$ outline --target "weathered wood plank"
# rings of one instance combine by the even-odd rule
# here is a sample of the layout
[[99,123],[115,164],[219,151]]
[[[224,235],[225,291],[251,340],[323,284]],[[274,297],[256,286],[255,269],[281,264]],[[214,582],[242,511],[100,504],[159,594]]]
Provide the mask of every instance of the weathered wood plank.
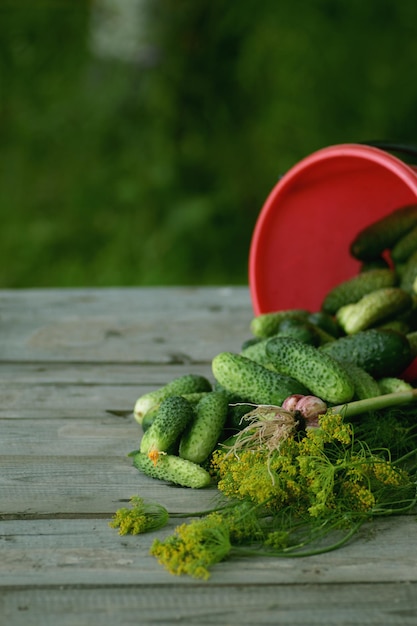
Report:
[[196,361],[205,361],[224,349],[237,349],[249,333],[249,324],[253,314],[247,288],[146,288],[38,290],[0,291],[0,330],[1,360],[6,361],[81,361],[185,363]]
[[136,448],[135,441],[126,441],[125,453],[118,458],[109,455],[104,457],[94,456],[70,456],[54,455],[53,447],[48,455],[42,456],[31,455],[1,456],[0,461],[0,488],[1,514],[53,514],[72,513],[75,518],[78,514],[113,513],[125,501],[137,493],[147,499],[156,499],[172,511],[195,511],[210,508],[218,497],[217,489],[186,489],[156,481],[144,475],[135,468],[127,454]]
[[[53,454],[54,456],[101,457],[112,457],[121,458],[137,446],[142,433],[141,427],[137,424],[132,416],[124,418],[104,414],[93,418],[85,416],[68,418],[62,417],[58,419],[50,417],[46,419],[39,415],[34,417],[32,413],[26,418],[1,420],[0,456],[12,455],[23,458],[30,456],[44,457]],[[37,420],[34,428],[33,419]]]
[[334,584],[295,585],[289,584],[281,585],[267,584],[262,586],[252,585],[187,586],[175,585],[159,587],[158,585],[102,588],[88,586],[84,588],[18,589],[11,591],[0,591],[0,603],[2,615],[6,623],[13,626],[86,626],[93,623],[98,626],[113,626],[117,624],[163,625],[186,624],[201,626],[219,624],[231,626],[245,624],[252,626],[264,624],[287,626],[415,626],[417,619],[417,587],[415,583],[401,583],[379,584],[356,583],[348,586]]
[[99,385],[103,386],[112,385],[138,385],[138,387],[158,387],[173,378],[191,372],[211,377],[211,359],[204,363],[148,363],[144,364],[138,363],[94,363],[50,362],[31,363],[23,362],[0,362],[0,390],[7,387],[11,384],[17,384],[21,386],[32,385],[36,386],[56,384],[89,385]]
[[403,517],[377,520],[361,531],[357,538],[340,550],[316,556],[293,558],[262,558],[236,557],[214,566],[209,581],[199,581],[188,576],[174,576],[165,570],[149,552],[153,539],[167,536],[182,520],[171,520],[168,527],[160,531],[138,536],[119,536],[116,530],[108,526],[109,519],[90,519],[10,520],[1,522],[0,563],[0,588],[10,587],[70,585],[185,585],[209,587],[213,585],[294,585],[345,585],[371,583],[417,582],[417,549],[412,541],[415,535],[415,518]]

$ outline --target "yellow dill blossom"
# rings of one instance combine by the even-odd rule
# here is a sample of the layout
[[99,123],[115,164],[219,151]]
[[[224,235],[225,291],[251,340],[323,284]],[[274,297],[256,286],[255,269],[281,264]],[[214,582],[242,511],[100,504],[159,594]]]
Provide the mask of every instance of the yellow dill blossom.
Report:
[[390,462],[375,456],[372,466],[373,475],[377,481],[387,486],[398,486],[405,485],[410,483],[410,478],[407,472],[395,466]]
[[345,481],[342,485],[342,493],[341,497],[346,501],[346,506],[351,508],[352,511],[359,512],[363,512],[370,511],[375,506],[376,502],[375,496],[367,486],[357,482]]
[[212,513],[203,518],[182,524],[176,528],[174,534],[162,541],[157,539],[152,544],[150,552],[169,572],[176,575],[187,574],[196,578],[208,579],[210,575],[209,567],[225,559],[231,551],[231,545],[228,527],[220,513]]
[[118,528],[120,535],[132,534],[134,535],[151,531],[163,527],[168,521],[169,515],[165,507],[159,504],[151,502],[147,502],[142,498],[138,496],[134,496],[129,500],[133,508],[124,507],[116,511],[115,515],[109,525],[112,528]]
[[277,530],[269,532],[265,540],[265,545],[277,549],[282,549],[287,547],[289,543],[289,532],[284,530]]

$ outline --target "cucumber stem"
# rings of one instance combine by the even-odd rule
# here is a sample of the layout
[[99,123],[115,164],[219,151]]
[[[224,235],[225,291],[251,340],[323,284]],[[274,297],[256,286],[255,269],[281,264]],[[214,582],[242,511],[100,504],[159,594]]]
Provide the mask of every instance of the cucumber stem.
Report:
[[417,389],[413,389],[411,390],[401,391],[355,401],[331,407],[331,411],[334,413],[341,413],[345,417],[349,417],[361,414],[369,411],[381,409],[391,406],[395,406],[412,402],[417,400]]

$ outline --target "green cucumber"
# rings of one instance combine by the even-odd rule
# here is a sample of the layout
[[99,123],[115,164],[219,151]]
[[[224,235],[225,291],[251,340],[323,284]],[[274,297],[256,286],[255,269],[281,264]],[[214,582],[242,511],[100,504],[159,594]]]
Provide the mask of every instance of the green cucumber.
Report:
[[364,261],[372,260],[380,257],[384,250],[393,248],[398,241],[412,228],[417,225],[417,204],[412,204],[397,209],[366,227],[359,232],[351,243],[350,248],[350,252],[352,256],[359,260]]
[[340,283],[328,291],[322,302],[322,310],[330,315],[334,315],[342,307],[358,301],[364,296],[378,289],[386,287],[391,287],[396,284],[397,278],[395,271],[391,269],[375,269],[360,273]]
[[213,391],[200,400],[196,408],[196,414],[195,418],[184,432],[180,440],[179,447],[179,456],[195,463],[203,463],[208,457],[215,447],[220,438],[225,425],[228,412],[228,397],[226,393]]
[[396,377],[385,377],[378,380],[378,384],[380,389],[380,394],[384,394],[395,393],[403,391],[408,391],[413,389],[412,385],[400,378]]
[[[280,324],[278,332],[274,336],[289,336],[313,345],[320,345],[327,341],[332,341],[334,337],[318,326],[309,321],[292,318],[284,319]],[[270,360],[266,353],[266,344],[269,338],[264,338],[245,346],[241,351],[240,354],[270,369],[275,369],[271,364]]]
[[[338,404],[350,401],[354,393],[354,385],[349,375],[335,358],[313,346],[288,337],[274,337],[269,340],[266,347],[266,351],[277,371],[294,378],[310,390],[312,394],[330,403]],[[331,345],[335,342],[331,342],[323,345]]]
[[417,294],[417,250],[409,257],[407,261],[404,265],[401,272],[400,287],[405,290],[411,294]]
[[411,230],[406,233],[394,246],[391,251],[391,257],[394,263],[402,263],[406,262],[411,255],[417,250],[417,226],[414,226]]
[[210,486],[212,482],[209,472],[199,465],[190,461],[174,455],[166,454],[160,456],[156,465],[145,453],[137,452],[133,457],[133,464],[138,470],[150,477],[164,481],[171,482],[184,487],[195,488],[202,488]]
[[417,331],[411,331],[406,334],[406,337],[409,342],[411,349],[412,356],[413,358],[417,357]]
[[310,313],[310,312],[304,309],[290,309],[284,310],[261,314],[252,319],[250,326],[250,330],[255,337],[262,338],[266,338],[276,334],[279,330],[280,325],[284,320],[291,319],[306,319]]
[[375,397],[381,394],[379,384],[374,377],[361,367],[351,362],[345,362],[340,362],[342,366],[347,372],[351,379],[354,385],[354,393],[353,400],[359,400]]
[[403,313],[411,308],[413,303],[411,295],[406,291],[398,287],[385,287],[371,292],[364,296],[357,302],[343,306],[336,312],[336,319],[346,334],[353,334],[364,330],[395,316]]
[[387,329],[376,329],[372,328],[352,335],[348,335],[317,348],[342,362],[351,362],[363,368],[376,379],[387,376],[397,376],[409,365],[412,359],[411,345],[406,336],[393,330]]
[[183,432],[192,421],[195,415],[194,410],[190,402],[181,396],[170,396],[162,401],[155,417],[148,429],[143,434],[140,444],[139,451],[147,455],[157,461],[160,454],[169,452],[172,448],[179,440]]
[[211,391],[211,384],[206,377],[195,374],[185,374],[174,379],[157,389],[144,394],[137,399],[133,413],[136,420],[140,425],[148,410],[158,404],[171,395],[180,395],[198,392]]
[[222,352],[212,359],[212,370],[216,381],[230,393],[235,394],[244,401],[251,402],[255,404],[268,404],[280,406],[289,395],[298,394],[308,395],[309,391],[307,387],[293,378],[271,370],[242,355],[229,352]]
[[331,341],[331,337],[335,338],[339,337],[341,333],[341,329],[332,315],[321,310],[310,314],[307,318],[309,322],[313,324],[320,330],[325,333],[324,337]]

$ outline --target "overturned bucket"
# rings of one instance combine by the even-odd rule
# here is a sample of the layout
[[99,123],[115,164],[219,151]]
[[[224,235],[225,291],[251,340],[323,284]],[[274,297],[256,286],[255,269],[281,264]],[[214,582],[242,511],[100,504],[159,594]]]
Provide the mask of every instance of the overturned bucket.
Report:
[[252,237],[249,258],[249,287],[255,315],[272,311],[294,308],[304,308],[313,312],[318,311],[328,290],[359,272],[360,264],[349,252],[350,243],[361,229],[403,205],[417,203],[417,167],[409,165],[381,148],[363,144],[342,144],[321,149],[302,160],[286,173],[274,187],[261,210]]

